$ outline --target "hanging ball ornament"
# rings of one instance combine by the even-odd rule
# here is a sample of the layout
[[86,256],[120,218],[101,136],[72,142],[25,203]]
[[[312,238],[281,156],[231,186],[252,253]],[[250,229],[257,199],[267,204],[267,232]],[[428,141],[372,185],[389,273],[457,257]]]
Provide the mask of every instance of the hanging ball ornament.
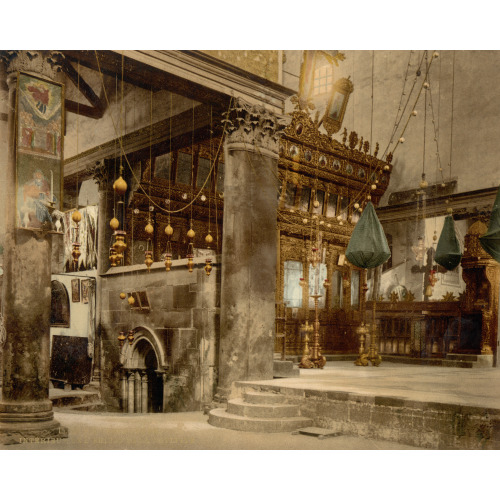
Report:
[[354,206],[355,209],[358,209],[360,205],[358,204],[360,203],[355,203]]
[[430,86],[428,82],[424,82],[423,87],[426,89],[428,89]]
[[405,138],[404,137],[400,137],[399,139],[399,143],[404,143],[405,142]]
[[320,204],[318,200],[314,200],[313,205],[315,208],[318,208]]
[[195,234],[195,231],[191,228],[190,228],[187,233],[187,236],[190,238],[194,238]]
[[439,52],[434,52],[433,55],[434,58],[438,58],[439,56]]
[[415,110],[413,110],[411,114],[413,115],[411,116],[417,116],[418,112]]
[[126,294],[123,292],[121,292],[119,296],[120,296],[120,300],[121,298],[122,300],[126,298]]
[[373,190],[377,189],[377,185],[376,184],[372,184],[371,187],[372,191]]
[[341,221],[341,217],[342,218],[339,214],[337,217],[337,221]]
[[426,180],[422,180],[420,183],[420,187],[423,188],[427,188],[428,186],[428,182]]
[[442,188],[445,188],[446,186],[447,185],[443,182],[441,185]]
[[305,224],[308,222],[308,219],[304,218],[302,222]]
[[154,230],[154,228],[150,221],[145,227],[145,229],[146,233],[151,234],[153,234]]
[[364,210],[363,209],[362,207],[359,207],[358,210],[360,213]]
[[369,202],[370,201],[372,197],[371,196],[369,193],[366,198]]
[[174,231],[171,225],[169,223],[165,228],[165,233],[167,236],[171,236],[172,235]]
[[389,165],[386,164],[383,168],[384,172],[385,171],[391,170],[390,169]]
[[127,189],[127,184],[125,180],[123,179],[121,175],[120,175],[118,179],[116,179],[113,185],[113,188],[116,193],[121,196],[121,195],[125,194],[125,193]]
[[447,208],[447,213],[450,214],[453,212],[453,209],[450,207]]
[[81,221],[82,217],[81,213],[77,210],[75,210],[72,215],[72,220],[77,224]]
[[213,238],[211,234],[209,232],[205,238],[206,243],[209,244],[213,242]]
[[135,300],[133,296],[130,296],[128,299],[129,306],[130,305],[132,306],[135,302]]
[[119,222],[117,218],[115,217],[113,217],[110,221],[110,225],[111,229],[115,230],[119,228]]
[[202,202],[203,200],[203,202],[207,200],[205,199],[207,199],[205,195],[202,195],[200,198]]

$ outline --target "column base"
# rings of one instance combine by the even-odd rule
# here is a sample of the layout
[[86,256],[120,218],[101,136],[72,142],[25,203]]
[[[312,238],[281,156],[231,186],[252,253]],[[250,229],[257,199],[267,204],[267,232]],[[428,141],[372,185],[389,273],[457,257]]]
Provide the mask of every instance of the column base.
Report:
[[34,443],[48,442],[68,437],[68,429],[62,426],[58,421],[54,420],[51,400],[39,402],[28,402],[24,403],[14,402],[10,403],[0,402],[0,443],[6,445],[11,444]]
[[213,399],[213,402],[217,404],[223,404],[227,403],[228,400],[231,395],[232,390],[233,389],[229,388],[218,387],[216,391],[216,393]]

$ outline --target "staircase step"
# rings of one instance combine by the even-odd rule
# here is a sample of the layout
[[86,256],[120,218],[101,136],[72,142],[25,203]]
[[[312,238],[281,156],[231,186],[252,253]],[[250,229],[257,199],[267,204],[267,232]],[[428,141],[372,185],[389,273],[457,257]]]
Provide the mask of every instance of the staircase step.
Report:
[[67,406],[54,408],[55,411],[76,411],[97,412],[107,412],[107,407],[104,403],[98,402],[93,403],[88,403],[76,405]]
[[209,424],[218,427],[240,431],[255,432],[266,432],[270,433],[277,432],[291,432],[300,428],[311,426],[313,422],[312,419],[301,417],[288,417],[280,419],[249,417],[245,417],[228,413],[223,409],[220,408],[209,411]]
[[296,417],[299,413],[299,407],[296,405],[273,403],[274,404],[261,404],[249,403],[240,398],[228,401],[227,412],[235,415],[251,417],[273,418]]
[[50,395],[50,398],[53,404],[53,407],[63,407],[72,406],[90,403],[96,403],[100,402],[100,398],[99,393],[95,392],[81,391],[76,392],[78,393],[74,393],[58,394]]
[[248,391],[243,394],[243,400],[248,403],[257,404],[270,404],[270,405],[283,403],[284,399],[283,395],[271,392],[262,392]]

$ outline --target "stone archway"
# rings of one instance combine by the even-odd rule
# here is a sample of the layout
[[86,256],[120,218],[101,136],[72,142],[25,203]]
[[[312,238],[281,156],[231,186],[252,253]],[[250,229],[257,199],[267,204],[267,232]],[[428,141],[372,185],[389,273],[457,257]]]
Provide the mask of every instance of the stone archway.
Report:
[[155,335],[147,329],[136,328],[133,343],[125,348],[121,380],[122,405],[124,412],[133,413],[158,413],[164,411],[164,393],[165,369],[162,350]]

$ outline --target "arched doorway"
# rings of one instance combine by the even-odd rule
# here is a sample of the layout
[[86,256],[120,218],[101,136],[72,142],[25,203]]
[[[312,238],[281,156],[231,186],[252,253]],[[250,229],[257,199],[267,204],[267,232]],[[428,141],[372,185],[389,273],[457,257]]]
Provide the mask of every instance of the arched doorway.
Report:
[[160,367],[158,359],[158,355],[152,342],[138,331],[136,340],[130,348],[122,373],[122,388],[123,410],[129,413],[159,413],[163,412],[163,377],[164,371]]

